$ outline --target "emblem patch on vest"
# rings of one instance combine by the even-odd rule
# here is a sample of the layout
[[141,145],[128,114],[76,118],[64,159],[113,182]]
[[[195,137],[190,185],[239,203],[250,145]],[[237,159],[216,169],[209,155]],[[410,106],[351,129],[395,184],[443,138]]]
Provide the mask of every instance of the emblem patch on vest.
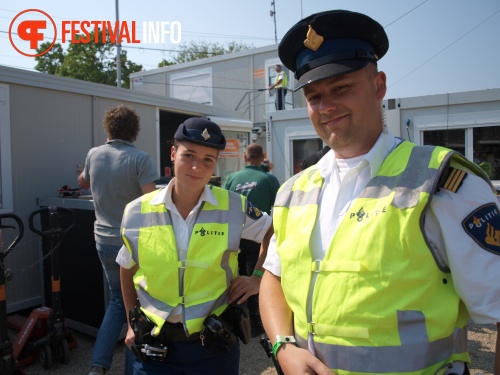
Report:
[[246,212],[247,216],[255,220],[260,219],[258,218],[262,217],[262,212],[250,202],[247,199],[247,208]]
[[496,204],[492,203],[481,206],[476,209],[463,220],[462,225],[466,233],[481,247],[486,250],[495,254],[500,255],[500,219],[499,210]]

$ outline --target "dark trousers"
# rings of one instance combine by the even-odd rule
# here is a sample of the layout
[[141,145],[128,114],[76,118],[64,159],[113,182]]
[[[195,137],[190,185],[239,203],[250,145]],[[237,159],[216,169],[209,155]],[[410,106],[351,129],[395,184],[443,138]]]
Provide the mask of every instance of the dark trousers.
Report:
[[152,361],[145,363],[135,359],[134,364],[134,375],[218,375],[222,374],[226,375],[238,375],[240,354],[239,339],[230,349],[228,353],[224,353],[217,349],[206,345],[203,347],[201,341],[189,342],[185,343],[181,342],[167,342],[168,352],[168,357],[166,362],[154,362]]
[[[255,268],[259,256],[260,248],[260,244],[250,240],[241,239],[240,244],[240,252],[238,255],[238,262],[239,274],[243,276],[251,276]],[[249,310],[251,324],[252,326],[252,337],[261,333],[263,333],[259,309],[258,294],[250,297],[247,301],[247,306]]]
[[287,89],[282,88],[278,88],[276,89],[276,93],[275,106],[276,110],[284,110],[285,108],[285,97],[287,93]]

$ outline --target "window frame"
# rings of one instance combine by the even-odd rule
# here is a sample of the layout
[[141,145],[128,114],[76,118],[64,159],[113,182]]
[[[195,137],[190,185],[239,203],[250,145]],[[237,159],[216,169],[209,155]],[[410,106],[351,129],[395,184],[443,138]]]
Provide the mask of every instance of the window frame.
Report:
[[[170,88],[170,97],[174,99],[184,100],[207,105],[214,106],[213,79],[212,67],[206,67],[177,73],[172,73],[169,78]],[[182,85],[182,80],[205,76],[209,75],[208,76],[207,81],[209,81],[208,86],[204,88],[208,93],[206,102],[201,102],[175,96],[176,85]],[[197,89],[195,88],[193,92]]]

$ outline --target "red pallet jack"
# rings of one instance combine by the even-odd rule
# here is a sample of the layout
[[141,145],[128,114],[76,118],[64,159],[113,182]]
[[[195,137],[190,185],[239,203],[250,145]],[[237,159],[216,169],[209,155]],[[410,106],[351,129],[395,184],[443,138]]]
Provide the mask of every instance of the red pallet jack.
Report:
[[[1,357],[0,368],[0,374],[5,375],[17,374],[26,375],[14,357],[12,343],[8,334],[7,319],[6,288],[6,273],[4,265],[4,259],[14,248],[21,239],[24,232],[24,227],[22,221],[17,215],[11,214],[0,214],[0,353]],[[4,219],[11,219],[15,221],[17,225],[17,235],[13,241],[4,252],[3,250],[2,229],[16,229],[16,226],[6,225],[3,224]]]
[[[13,357],[23,367],[33,363],[37,355],[44,369],[52,368],[54,357],[64,364],[69,363],[69,349],[77,346],[77,342],[71,330],[66,328],[64,322],[64,316],[61,305],[60,293],[61,289],[59,263],[60,259],[59,246],[63,236],[75,226],[75,212],[70,209],[58,207],[45,207],[31,213],[29,217],[29,226],[31,231],[45,238],[50,239],[51,248],[51,276],[52,308],[44,307],[37,308],[32,311],[28,318],[18,315],[8,317],[8,327],[19,332],[13,344]],[[49,229],[45,232],[34,227],[33,220],[35,216],[47,212],[49,216]],[[67,214],[71,219],[71,224],[63,230],[59,223],[60,214]]]

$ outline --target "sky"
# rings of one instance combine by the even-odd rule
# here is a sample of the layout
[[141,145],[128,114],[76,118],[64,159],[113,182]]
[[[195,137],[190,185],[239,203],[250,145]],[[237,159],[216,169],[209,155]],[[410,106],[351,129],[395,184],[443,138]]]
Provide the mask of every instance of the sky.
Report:
[[[386,98],[398,98],[488,89],[500,87],[500,0],[274,0],[276,26],[270,12],[273,8],[272,0],[161,0],[121,1],[115,0],[57,1],[35,0],[27,0],[0,4],[0,65],[34,71],[35,59],[21,54],[13,47],[9,38],[9,28],[12,21],[15,29],[23,15],[14,20],[19,13],[29,9],[38,9],[48,14],[54,21],[58,30],[57,42],[61,43],[61,21],[107,20],[114,22],[116,18],[116,5],[118,1],[119,19],[130,25],[135,20],[137,38],[142,38],[142,22],[169,22],[180,26],[180,34],[177,28],[173,30],[172,38],[182,42],[201,41],[224,43],[236,41],[260,47],[275,44],[275,39],[279,42],[288,29],[301,19],[314,13],[332,9],[344,9],[367,14],[384,26],[389,38],[389,51],[379,62],[379,69],[387,73],[388,87]],[[179,47],[167,34],[165,43],[122,43],[122,49],[127,51],[128,59],[143,66],[144,70],[155,69],[163,58],[169,58],[171,51]],[[36,14],[26,11],[23,16]]]

